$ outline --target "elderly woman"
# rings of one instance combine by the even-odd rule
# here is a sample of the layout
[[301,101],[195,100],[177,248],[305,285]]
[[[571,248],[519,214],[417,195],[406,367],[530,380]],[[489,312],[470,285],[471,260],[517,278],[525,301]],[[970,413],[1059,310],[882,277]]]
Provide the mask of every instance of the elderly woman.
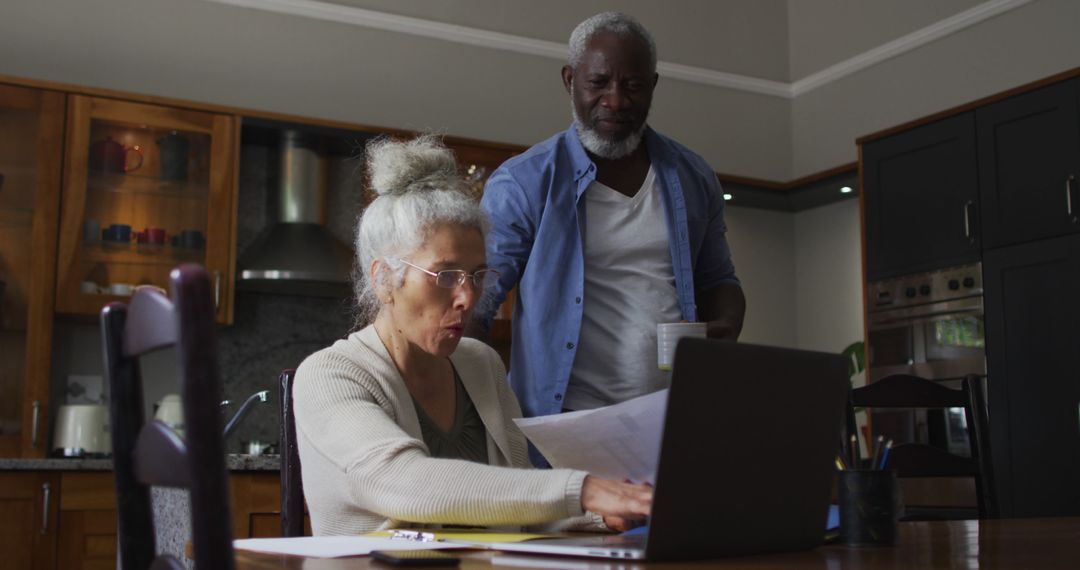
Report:
[[465,192],[451,152],[430,137],[407,142],[379,141],[368,147],[368,170],[376,197],[358,222],[356,243],[359,268],[354,288],[362,316],[375,322],[307,358],[297,371],[294,395],[298,441],[306,497],[315,535],[353,534],[416,524],[443,524],[493,526],[533,525],[558,521],[560,527],[623,528],[648,514],[652,495],[649,487],[593,477],[582,471],[564,469],[540,470],[530,468],[525,438],[510,419],[522,415],[499,356],[487,345],[461,335],[484,288],[498,277],[485,263],[485,238],[489,223],[479,206]]

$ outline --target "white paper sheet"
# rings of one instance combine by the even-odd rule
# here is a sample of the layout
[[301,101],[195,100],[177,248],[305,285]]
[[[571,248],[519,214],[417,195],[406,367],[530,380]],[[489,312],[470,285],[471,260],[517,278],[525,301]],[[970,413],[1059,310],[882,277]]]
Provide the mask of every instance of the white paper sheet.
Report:
[[608,407],[532,418],[514,420],[520,429],[554,467],[580,469],[600,477],[654,483],[661,441],[668,391],[663,390]]
[[332,536],[330,537],[306,537],[243,539],[234,540],[234,548],[265,553],[313,557],[331,558],[366,555],[375,550],[429,550],[462,548],[463,545],[439,542],[425,542],[385,538],[350,536]]

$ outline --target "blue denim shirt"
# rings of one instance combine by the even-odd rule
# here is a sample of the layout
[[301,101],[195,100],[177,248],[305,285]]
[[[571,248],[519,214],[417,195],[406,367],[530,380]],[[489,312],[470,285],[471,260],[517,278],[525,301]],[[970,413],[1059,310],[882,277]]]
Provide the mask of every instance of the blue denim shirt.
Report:
[[[584,282],[583,239],[585,232],[585,201],[580,198],[596,177],[596,169],[581,144],[573,125],[568,129],[502,164],[487,181],[481,204],[493,222],[487,245],[487,263],[502,273],[497,288],[489,294],[479,317],[488,327],[496,309],[515,285],[519,287],[513,313],[510,382],[527,417],[559,413],[573,364],[581,326]],[[678,298],[684,320],[696,321],[695,291],[708,291],[724,282],[737,282],[725,233],[723,193],[714,172],[699,155],[648,128],[643,140],[662,191]]]

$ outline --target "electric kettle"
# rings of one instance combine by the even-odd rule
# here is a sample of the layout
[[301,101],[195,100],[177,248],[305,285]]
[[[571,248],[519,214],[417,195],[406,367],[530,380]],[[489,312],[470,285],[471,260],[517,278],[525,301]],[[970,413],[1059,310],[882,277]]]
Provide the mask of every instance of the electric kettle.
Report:
[[81,457],[104,456],[112,453],[108,409],[106,405],[62,405],[58,411],[53,440],[53,454],[65,457]]

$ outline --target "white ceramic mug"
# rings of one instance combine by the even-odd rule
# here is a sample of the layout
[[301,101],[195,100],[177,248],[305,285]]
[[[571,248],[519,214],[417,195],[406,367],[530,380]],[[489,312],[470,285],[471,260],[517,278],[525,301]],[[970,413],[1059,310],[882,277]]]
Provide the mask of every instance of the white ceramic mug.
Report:
[[108,292],[113,295],[122,296],[128,296],[132,295],[134,289],[133,285],[126,283],[113,283],[108,286]]
[[680,338],[687,337],[693,337],[706,338],[707,328],[706,323],[700,322],[691,323],[683,322],[681,323],[661,323],[657,325],[657,332],[658,366],[660,370],[668,371],[672,369],[676,347]]

